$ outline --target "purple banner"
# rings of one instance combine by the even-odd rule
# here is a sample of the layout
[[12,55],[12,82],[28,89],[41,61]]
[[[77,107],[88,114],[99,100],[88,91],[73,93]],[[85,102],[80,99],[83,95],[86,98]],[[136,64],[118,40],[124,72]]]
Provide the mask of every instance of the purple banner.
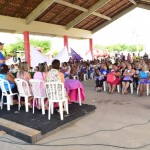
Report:
[[82,58],[83,59],[80,55],[75,52],[72,48],[70,48],[71,50],[72,60],[74,61],[76,58],[79,62]]

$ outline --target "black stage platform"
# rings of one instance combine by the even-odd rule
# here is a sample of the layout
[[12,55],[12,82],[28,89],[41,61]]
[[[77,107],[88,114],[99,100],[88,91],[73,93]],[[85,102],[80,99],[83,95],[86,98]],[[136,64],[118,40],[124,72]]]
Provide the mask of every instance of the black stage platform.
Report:
[[[40,136],[39,134],[36,138],[35,135],[35,131],[34,134],[34,139],[32,139],[32,134],[29,136],[25,137],[23,136],[27,136],[25,134],[21,132],[21,136],[18,130],[16,132],[17,126],[18,125],[12,125],[16,127],[15,131],[7,126],[6,128],[0,121],[0,130],[3,130],[12,135],[25,141],[30,143],[34,143],[39,140],[53,133],[59,129],[60,129],[78,119],[80,119],[88,114],[92,112],[96,109],[96,107],[92,105],[82,104],[82,106],[78,106],[80,105],[76,103],[73,103],[69,105],[69,114],[68,116],[65,112],[64,115],[64,119],[62,122],[60,119],[60,115],[55,111],[56,112],[52,115],[51,116],[51,120],[48,120],[48,112],[47,110],[45,115],[42,115],[41,110],[35,109],[35,113],[33,115],[32,110],[31,108],[29,111],[30,112],[25,112],[25,108],[23,107],[22,106],[20,111],[18,111],[18,105],[12,106],[10,111],[7,111],[6,105],[1,111],[0,109],[0,118],[5,119],[14,123],[14,122],[21,125],[40,131]],[[17,136],[17,133],[19,133],[19,136]]]

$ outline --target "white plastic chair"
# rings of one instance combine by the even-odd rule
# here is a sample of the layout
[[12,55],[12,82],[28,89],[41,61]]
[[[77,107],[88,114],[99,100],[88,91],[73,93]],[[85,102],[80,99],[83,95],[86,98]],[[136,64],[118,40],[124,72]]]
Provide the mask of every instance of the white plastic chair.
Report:
[[[30,88],[28,82],[22,79],[16,78],[15,81],[18,89],[19,95],[19,99],[18,97],[19,103],[19,111],[20,109],[20,98],[23,97],[25,98],[25,109],[27,113],[29,110],[29,102],[28,104],[29,97],[33,96],[30,91]],[[25,86],[25,90],[24,88]]]
[[94,72],[93,72],[90,74],[90,78],[93,79],[94,79]]
[[73,78],[75,80],[79,80],[79,76],[78,75],[74,75]]
[[60,115],[61,120],[63,120],[63,105],[64,103],[64,107],[68,115],[69,111],[68,110],[68,100],[65,96],[65,93],[64,84],[60,82],[46,82],[45,84],[46,94],[48,98],[49,102],[48,118],[48,120],[50,120],[51,112],[53,115],[54,109],[54,104],[56,101],[59,105]]
[[88,81],[88,74],[86,72],[83,77],[85,82],[87,79]]
[[[133,83],[134,82],[130,83],[130,91],[132,95],[133,93]],[[122,90],[123,92],[123,87]]]
[[[18,96],[18,93],[12,93],[12,91],[10,87],[10,85],[8,81],[3,79],[0,79],[0,86],[2,91],[1,102],[1,110],[3,107],[3,97],[6,96],[7,100],[7,110],[10,110],[10,105],[13,105],[13,96],[16,95]],[[5,86],[7,84],[9,90],[10,91],[6,91]],[[8,92],[10,93],[8,94],[7,92]]]
[[35,79],[30,79],[29,82],[31,86],[32,92],[34,97],[33,100],[33,114],[34,112],[35,101],[38,100],[38,105],[41,104],[42,108],[42,114],[45,114],[44,99],[46,98],[46,94],[45,89],[44,81]]

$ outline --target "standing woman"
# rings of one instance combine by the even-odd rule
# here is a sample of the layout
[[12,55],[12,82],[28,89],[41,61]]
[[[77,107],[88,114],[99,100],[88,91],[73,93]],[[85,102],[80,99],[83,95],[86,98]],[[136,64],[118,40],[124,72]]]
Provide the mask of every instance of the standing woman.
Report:
[[10,58],[11,57],[5,57],[7,58],[4,57],[1,51],[3,50],[4,43],[0,42],[0,68],[1,66],[2,65],[6,63],[4,62]]

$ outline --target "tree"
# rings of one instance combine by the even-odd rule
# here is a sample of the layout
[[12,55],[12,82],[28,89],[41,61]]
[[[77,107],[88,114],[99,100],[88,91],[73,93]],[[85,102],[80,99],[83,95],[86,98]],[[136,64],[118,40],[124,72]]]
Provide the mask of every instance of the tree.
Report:
[[143,49],[143,45],[132,45],[122,44],[118,43],[120,44],[109,45],[105,47],[109,52],[116,51],[121,52],[125,51],[134,52],[138,51],[139,52],[143,51],[144,47]]
[[[11,53],[18,51],[16,50],[23,51],[24,51],[24,41],[22,39],[18,38],[17,37],[17,42],[9,45],[5,46],[5,49],[4,50],[7,55]],[[31,39],[30,42],[30,44],[36,47],[40,47],[43,48],[43,52],[44,54],[48,52],[50,49],[51,51],[51,41],[45,40],[46,41],[41,40],[37,40]]]
[[57,56],[59,52],[60,51],[56,50],[53,52],[53,57]]

